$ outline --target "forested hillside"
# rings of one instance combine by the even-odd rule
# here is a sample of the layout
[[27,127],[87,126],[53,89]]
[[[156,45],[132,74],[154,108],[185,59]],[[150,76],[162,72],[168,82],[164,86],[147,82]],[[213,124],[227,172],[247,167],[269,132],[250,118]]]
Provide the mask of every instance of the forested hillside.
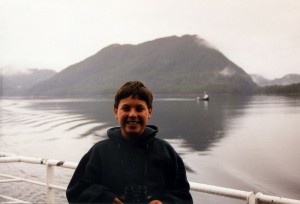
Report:
[[257,87],[248,74],[234,63],[227,58],[220,52],[203,39],[193,35],[186,35],[181,37],[173,36],[154,40],[136,45],[125,45],[113,44],[101,50],[97,53],[78,63],[68,67],[50,79],[39,84],[33,87],[27,94],[37,96],[74,97],[78,96],[85,97],[92,97],[101,95],[114,93],[117,88],[125,82],[131,80],[141,80],[157,94],[176,94],[201,93],[205,90],[211,93],[243,93],[241,94],[253,93]]

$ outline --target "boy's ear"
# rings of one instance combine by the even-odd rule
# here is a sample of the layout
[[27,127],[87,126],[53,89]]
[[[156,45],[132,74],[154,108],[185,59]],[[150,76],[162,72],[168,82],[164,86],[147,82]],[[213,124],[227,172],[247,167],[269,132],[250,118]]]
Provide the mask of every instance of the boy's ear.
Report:
[[148,109],[149,113],[149,119],[151,116],[152,112],[152,108],[150,108]]
[[114,112],[115,118],[118,118],[117,113],[118,109],[114,107]]

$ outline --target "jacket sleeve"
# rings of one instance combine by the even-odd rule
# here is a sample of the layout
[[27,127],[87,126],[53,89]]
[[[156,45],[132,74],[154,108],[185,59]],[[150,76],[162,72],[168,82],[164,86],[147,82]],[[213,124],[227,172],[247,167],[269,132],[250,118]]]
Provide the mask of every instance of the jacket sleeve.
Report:
[[92,203],[107,202],[112,203],[114,198],[117,197],[113,193],[109,191],[109,189],[101,185],[101,179],[99,175],[101,175],[101,163],[100,159],[95,150],[95,148],[91,148],[89,152],[85,154],[79,163],[67,188],[66,195],[67,199],[69,203]]
[[162,200],[163,204],[192,204],[193,202],[192,195],[191,197],[190,191],[190,187],[189,183],[187,179],[185,166],[181,157],[173,149],[172,154],[173,160],[171,163],[169,170],[169,175],[170,175],[168,183],[168,188]]

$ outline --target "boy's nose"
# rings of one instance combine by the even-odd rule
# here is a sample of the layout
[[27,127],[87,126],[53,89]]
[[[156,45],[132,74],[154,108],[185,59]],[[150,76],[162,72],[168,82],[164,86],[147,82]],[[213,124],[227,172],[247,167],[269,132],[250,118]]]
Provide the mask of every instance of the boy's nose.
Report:
[[129,113],[130,118],[131,117],[135,117],[137,115],[135,110],[133,108]]

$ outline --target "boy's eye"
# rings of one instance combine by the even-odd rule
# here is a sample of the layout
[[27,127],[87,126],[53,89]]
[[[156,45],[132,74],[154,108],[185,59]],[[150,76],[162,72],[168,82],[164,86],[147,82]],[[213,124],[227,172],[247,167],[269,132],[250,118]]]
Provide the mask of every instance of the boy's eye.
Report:
[[139,105],[136,109],[136,111],[140,112],[144,110],[144,107],[139,107]]
[[[134,109],[138,112],[141,112],[145,110],[145,108],[143,107],[138,106]],[[130,111],[131,108],[128,106],[123,106],[121,109],[126,112]]]
[[121,109],[124,111],[129,111],[130,109],[131,108],[127,106],[123,106]]

